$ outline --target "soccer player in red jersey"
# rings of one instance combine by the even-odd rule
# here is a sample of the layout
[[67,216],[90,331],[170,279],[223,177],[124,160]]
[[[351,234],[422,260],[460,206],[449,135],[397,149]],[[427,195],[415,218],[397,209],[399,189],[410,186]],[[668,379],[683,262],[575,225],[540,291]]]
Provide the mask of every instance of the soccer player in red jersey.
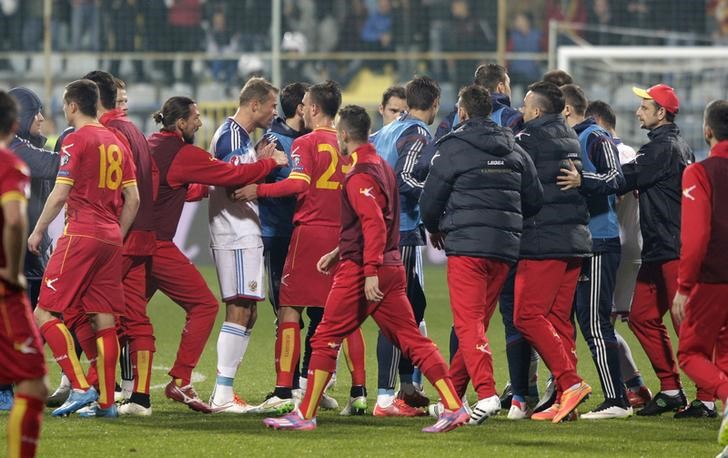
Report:
[[[262,197],[282,197],[296,195],[297,199],[293,222],[294,228],[281,281],[278,317],[278,329],[275,352],[277,378],[274,392],[258,409],[263,412],[284,412],[293,409],[292,391],[293,377],[300,354],[300,319],[304,307],[323,307],[331,285],[331,278],[316,271],[316,262],[321,256],[335,248],[339,233],[341,184],[349,162],[339,154],[333,120],[341,104],[341,90],[332,80],[309,87],[302,100],[305,126],[313,131],[294,140],[291,149],[292,164],[289,178],[278,182],[246,186],[237,195],[247,201]],[[362,406],[356,413],[364,413],[366,391],[365,387],[364,344],[362,332],[355,329],[344,345],[353,362],[350,404],[355,401]]]
[[15,399],[7,421],[7,456],[11,458],[35,456],[47,390],[44,381],[46,369],[40,336],[33,321],[31,307],[24,291],[27,287],[23,271],[23,258],[25,254],[25,237],[27,226],[26,206],[30,184],[29,170],[25,164],[6,147],[17,127],[17,105],[5,91],[0,92],[0,317],[0,384],[15,384]]
[[728,100],[716,100],[706,107],[704,118],[704,137],[710,148],[709,158],[686,167],[682,180],[681,254],[678,270],[678,289],[672,305],[672,314],[680,324],[678,358],[679,365],[697,385],[723,402],[724,411],[718,439],[721,446],[728,446],[728,332],[728,308],[725,302],[728,295],[728,268],[723,257],[728,247],[728,202],[724,199],[728,188]]
[[288,163],[285,153],[271,148],[260,154],[257,163],[237,165],[218,160],[205,150],[193,145],[195,132],[201,127],[200,113],[195,101],[186,97],[172,97],[165,102],[161,110],[154,115],[155,121],[162,125],[160,131],[149,136],[149,144],[152,155],[159,169],[159,189],[154,208],[156,232],[156,249],[152,259],[150,280],[147,291],[147,302],[158,288],[186,311],[186,319],[175,363],[169,373],[172,379],[165,389],[165,395],[169,398],[188,405],[191,409],[209,414],[212,410],[197,394],[191,384],[192,371],[198,362],[211,331],[217,314],[218,303],[201,274],[173,242],[185,200],[200,199],[204,193],[200,192],[201,186],[190,186],[195,183],[225,187],[236,187],[261,180],[277,167]]
[[[127,346],[130,354],[133,384],[130,400],[119,407],[119,415],[152,415],[149,392],[153,355],[156,349],[152,325],[146,311],[146,286],[147,275],[156,246],[156,235],[154,221],[154,197],[158,183],[158,171],[152,159],[146,137],[129,119],[122,109],[115,108],[118,89],[114,77],[109,73],[102,71],[93,71],[84,76],[95,82],[99,89],[100,96],[99,119],[102,124],[114,132],[130,151],[136,167],[137,186],[140,196],[140,206],[133,224],[124,242],[122,261],[122,272],[125,307],[125,313],[120,318],[120,345]],[[85,327],[72,328],[83,348],[84,342],[93,341],[93,332],[84,319]],[[122,386],[127,383],[122,379]]]
[[[57,416],[68,415],[98,398],[98,406],[85,412],[90,416],[115,418],[118,414],[114,401],[115,371],[119,354],[115,316],[124,313],[124,301],[121,283],[122,243],[134,220],[139,204],[134,165],[129,152],[115,134],[101,125],[97,120],[98,88],[93,81],[81,79],[66,85],[63,109],[68,123],[76,129],[63,140],[61,164],[55,186],[28,241],[29,250],[37,254],[42,235],[65,204],[66,208],[66,226],[46,269],[35,313],[37,323],[56,360],[72,383],[73,391],[65,403],[52,413]],[[95,333],[96,348],[86,348],[89,359],[93,361],[97,350],[99,359],[97,363],[99,394],[89,384],[81,369],[69,331],[58,315],[69,321],[91,319]]]
[[341,215],[338,246],[320,258],[316,268],[324,275],[339,261],[324,311],[324,316],[311,343],[313,351],[308,371],[308,388],[298,409],[282,418],[268,418],[263,421],[266,426],[278,429],[311,430],[316,428],[316,412],[324,389],[336,366],[336,356],[344,338],[359,327],[370,314],[387,337],[418,366],[439,392],[446,409],[433,426],[425,428],[423,432],[445,432],[464,424],[469,418],[469,413],[455,392],[448,374],[448,369],[434,343],[428,338],[421,335],[405,291],[405,274],[399,250],[399,194],[393,170],[367,141],[371,120],[363,107],[347,106],[340,111],[337,128],[340,150],[344,156],[357,155],[356,163],[344,179],[341,203]]

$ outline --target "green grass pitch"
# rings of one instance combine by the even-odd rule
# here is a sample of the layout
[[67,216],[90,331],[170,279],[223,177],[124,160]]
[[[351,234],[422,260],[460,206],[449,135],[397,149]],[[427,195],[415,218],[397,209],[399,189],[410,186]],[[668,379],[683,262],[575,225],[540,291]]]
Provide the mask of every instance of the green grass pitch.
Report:
[[[426,435],[419,430],[432,422],[431,418],[406,419],[363,417],[340,417],[337,412],[322,412],[318,418],[318,429],[312,432],[268,431],[262,424],[263,415],[202,415],[164,398],[162,388],[169,380],[166,372],[173,362],[184,317],[182,310],[159,292],[148,305],[158,342],[152,379],[153,416],[148,418],[123,418],[112,420],[71,418],[59,419],[45,414],[38,454],[42,457],[77,457],[81,456],[124,457],[291,456],[679,456],[683,457],[714,456],[720,449],[716,442],[719,420],[673,420],[671,416],[590,422],[584,420],[556,425],[528,421],[510,422],[503,413],[478,427],[465,427],[443,435]],[[235,391],[252,403],[260,403],[274,384],[273,346],[274,340],[273,316],[269,302],[260,304],[258,318],[246,356],[235,382]],[[428,305],[426,318],[429,334],[447,356],[451,317],[443,268],[433,267],[426,271]],[[214,385],[216,361],[216,337],[224,314],[221,307],[218,321],[195,373],[195,388],[206,401]],[[501,388],[507,377],[504,337],[500,315],[496,312],[489,331],[497,384]],[[592,398],[579,409],[584,412],[598,404],[602,397],[599,381],[587,347],[578,336],[579,371],[594,388]],[[365,325],[370,412],[376,396],[376,326],[370,319]],[[657,391],[657,381],[641,348],[624,323],[617,328],[628,341],[650,388]],[[337,385],[331,394],[343,405],[348,398],[349,375],[344,362],[340,361]],[[212,290],[218,292],[213,268],[202,268]],[[57,364],[50,363],[50,385],[54,389],[59,379]],[[0,428],[5,431],[7,412],[0,415]],[[694,395],[694,389],[684,377],[689,397]],[[541,386],[546,379],[546,370],[541,364]],[[425,390],[430,397],[437,395],[429,384]],[[467,398],[475,400],[471,390]]]

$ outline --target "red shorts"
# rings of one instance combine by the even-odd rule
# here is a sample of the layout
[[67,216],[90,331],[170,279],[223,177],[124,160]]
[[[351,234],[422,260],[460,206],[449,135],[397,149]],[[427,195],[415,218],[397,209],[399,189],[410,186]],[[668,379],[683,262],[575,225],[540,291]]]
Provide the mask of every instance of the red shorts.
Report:
[[69,307],[80,307],[84,314],[103,313],[124,314],[124,298],[122,284],[122,247],[88,237],[63,235],[59,240],[46,268],[39,295],[38,306],[51,312],[62,313]]
[[339,240],[340,232],[339,227],[319,226],[307,226],[301,225],[294,228],[281,280],[280,295],[280,306],[306,306],[323,307],[325,303],[332,286],[333,275],[323,275],[317,271],[316,265],[322,256],[336,248]]
[[0,281],[0,384],[12,384],[44,377],[46,373],[46,369],[41,338],[34,321],[30,305],[24,291],[9,288],[4,282]]

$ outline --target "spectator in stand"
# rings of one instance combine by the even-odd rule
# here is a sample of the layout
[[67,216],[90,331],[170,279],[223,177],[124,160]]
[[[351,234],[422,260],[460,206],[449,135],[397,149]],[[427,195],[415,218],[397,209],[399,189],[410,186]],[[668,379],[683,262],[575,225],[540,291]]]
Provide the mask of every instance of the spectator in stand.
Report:
[[74,51],[100,51],[100,21],[99,0],[71,0],[71,49]]
[[[587,22],[587,11],[583,0],[546,0],[545,13],[545,29],[548,29],[550,21],[553,20],[572,23],[583,24]],[[558,40],[559,44],[573,44],[573,38],[583,36],[582,31],[570,28],[562,29]],[[568,39],[564,35],[569,37]]]
[[384,52],[393,50],[392,33],[393,21],[394,17],[392,9],[392,4],[391,0],[379,0],[377,3],[377,9],[371,11],[367,19],[364,24],[361,35],[364,49],[369,51]]
[[[593,27],[599,27],[597,26],[607,27],[621,25],[615,19],[614,5],[610,5],[610,0],[593,0],[589,6],[588,11],[588,24]],[[593,45],[612,45],[617,44],[620,36],[613,32],[597,30],[590,30],[585,32],[585,37],[588,42]]]
[[[228,25],[225,8],[221,6],[217,6],[212,14],[209,29],[207,30],[206,43],[206,53],[213,55],[227,53],[235,53],[239,51],[238,47],[239,37]],[[232,83],[237,71],[237,64],[236,60],[230,60],[220,59],[209,62],[213,78],[216,80],[224,82],[228,87]]]
[[[542,44],[543,37],[542,31],[533,27],[533,18],[530,12],[522,12],[515,16],[509,38],[508,47],[508,51],[513,52],[521,52],[536,53],[543,51]],[[537,62],[533,59],[512,60],[508,65],[508,71],[512,84],[527,85],[538,80],[541,74],[541,70]]]
[[[469,0],[455,0],[450,4],[451,22],[450,30],[457,33],[449,33],[445,42],[445,50],[453,52],[466,52],[485,51],[492,47],[478,18],[473,14]],[[450,80],[455,82],[457,87],[461,87],[470,83],[472,78],[472,68],[477,65],[477,61],[457,59],[448,61],[448,69],[450,73]]]
[[[108,20],[106,23],[110,28],[113,35],[113,48],[109,46],[109,49],[117,52],[130,52],[135,51],[135,42],[137,35],[137,18],[141,8],[138,0],[105,0],[103,6],[103,10]],[[139,81],[144,79],[141,60],[133,60],[135,81]],[[111,61],[110,69],[112,74],[119,75],[120,71],[121,60],[116,59]]]
[[[71,12],[69,0],[53,0],[52,9],[53,14],[51,19],[52,23],[52,49],[59,51],[64,51],[68,49],[70,40],[69,36],[70,32]],[[3,26],[0,26],[0,30],[2,30]]]
[[21,7],[22,29],[22,49],[25,51],[39,51],[42,43],[43,29],[44,0],[26,0],[20,3]]
[[[203,40],[203,36],[201,24],[202,20],[202,4],[203,0],[164,0],[168,8],[168,29],[169,33],[166,41],[170,47],[167,51],[188,52],[200,51]],[[187,81],[195,80],[192,72],[192,60],[183,60],[183,72],[180,79]],[[168,62],[166,71],[169,82],[175,80],[173,71],[172,62]]]

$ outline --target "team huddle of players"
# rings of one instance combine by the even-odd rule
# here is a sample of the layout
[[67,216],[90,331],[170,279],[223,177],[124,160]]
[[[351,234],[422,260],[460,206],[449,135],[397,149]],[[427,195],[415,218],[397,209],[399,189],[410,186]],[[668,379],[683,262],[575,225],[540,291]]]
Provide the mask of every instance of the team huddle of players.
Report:
[[[42,118],[38,97],[21,87],[0,95],[1,147],[0,192],[3,209],[1,362],[9,369],[0,382],[17,384],[9,425],[9,456],[33,455],[47,394],[41,335],[64,373],[61,385],[47,400],[55,416],[115,417],[121,415],[151,415],[150,380],[156,339],[145,307],[158,289],[186,310],[186,320],[165,396],[202,413],[277,413],[263,423],[276,429],[315,429],[317,408],[338,409],[337,401],[325,393],[342,352],[353,377],[350,395],[341,415],[362,415],[368,411],[362,323],[370,314],[381,328],[377,346],[379,373],[374,416],[435,416],[438,421],[423,432],[445,432],[464,424],[479,425],[505,407],[510,419],[571,420],[593,389],[577,374],[573,312],[597,367],[605,401],[582,418],[595,420],[640,415],[717,416],[715,400],[728,397],[721,329],[726,320],[716,301],[727,281],[722,264],[705,256],[708,246],[720,250],[722,214],[712,206],[726,170],[719,158],[728,136],[728,104],[714,101],[706,110],[706,137],[716,153],[684,176],[697,184],[685,189],[683,172],[695,159],[674,123],[680,103],[672,88],[663,84],[634,91],[641,101],[636,115],[651,140],[636,153],[617,138],[615,114],[606,102],[591,101],[566,73],[554,71],[530,86],[520,111],[510,106],[510,82],[505,68],[494,64],[478,66],[473,84],[460,90],[457,107],[442,121],[434,138],[428,131],[441,107],[438,82],[424,76],[385,91],[379,110],[385,126],[372,135],[369,115],[359,106],[342,106],[338,83],[290,84],[280,90],[261,78],[251,78],[241,90],[237,111],[219,126],[207,151],[192,144],[202,121],[194,99],[172,96],[153,117],[161,129],[147,138],[125,115],[125,86],[107,72],[95,71],[65,86],[63,110],[70,127],[59,140],[56,154],[34,145]],[[185,202],[209,198],[210,241],[226,316],[217,339],[217,377],[208,403],[192,387],[192,375],[213,327],[219,303],[197,269],[173,242]],[[257,303],[266,299],[266,286],[276,314],[275,388],[261,404],[249,404],[232,389],[257,317]],[[445,250],[453,321],[449,368],[426,333],[422,254],[428,232],[433,247]],[[510,380],[502,396],[497,395],[486,329],[497,304],[505,325]],[[644,348],[662,385],[654,398],[642,380],[625,341],[614,330],[615,317],[629,315],[629,325]],[[688,406],[663,317],[675,299],[671,315],[680,334],[680,365],[698,384],[697,400]],[[22,267],[27,219],[24,204],[30,179],[38,211],[29,213],[28,259],[39,261],[45,271],[28,277],[29,307]],[[65,206],[66,226],[49,258],[48,226]],[[553,374],[540,400],[536,372],[541,358]],[[32,168],[54,168],[55,186],[44,191]],[[440,399],[432,404],[422,390],[422,375],[432,383]],[[463,398],[470,382],[479,398],[471,407]],[[123,391],[115,393],[120,352]],[[681,231],[681,213],[698,222]],[[91,363],[85,372],[78,360],[81,350]],[[300,334],[305,320],[309,322],[303,351]],[[251,137],[258,128],[266,131],[257,143]],[[708,311],[697,317],[694,302]]]

